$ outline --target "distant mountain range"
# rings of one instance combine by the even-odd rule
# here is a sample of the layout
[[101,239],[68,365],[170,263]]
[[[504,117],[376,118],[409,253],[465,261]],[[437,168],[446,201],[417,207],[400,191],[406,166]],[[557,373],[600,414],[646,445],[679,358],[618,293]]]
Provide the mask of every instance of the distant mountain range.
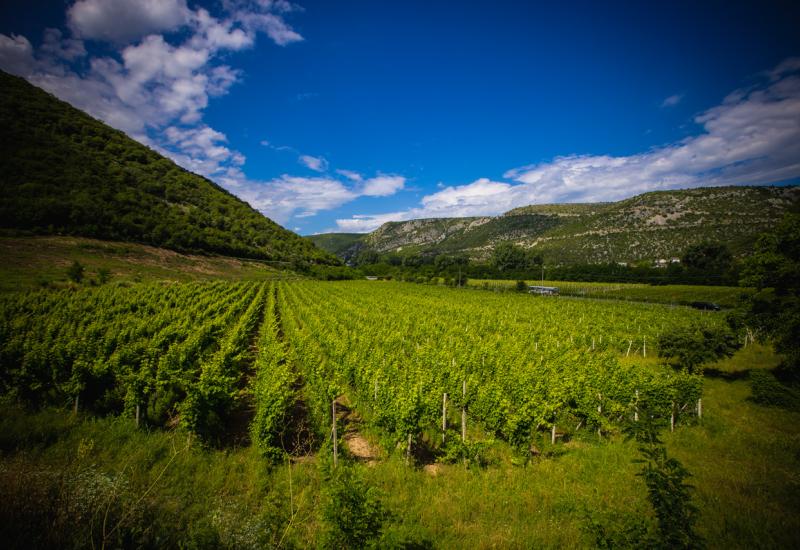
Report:
[[800,209],[800,187],[730,186],[651,192],[613,203],[533,205],[515,209],[496,217],[436,218],[387,223],[369,234],[335,233],[307,237],[322,248],[348,261],[363,250],[405,255],[466,254],[477,260],[487,259],[497,242],[510,241],[541,254],[548,263],[566,264],[624,262],[679,257],[687,247],[705,241],[725,243],[735,255],[744,255],[750,250],[759,234],[773,227],[787,211]]
[[266,260],[338,263],[337,259],[305,239],[283,228],[208,179],[184,170],[170,160],[22,79],[0,71],[0,229],[16,233],[70,235],[143,243],[185,252],[202,252]]

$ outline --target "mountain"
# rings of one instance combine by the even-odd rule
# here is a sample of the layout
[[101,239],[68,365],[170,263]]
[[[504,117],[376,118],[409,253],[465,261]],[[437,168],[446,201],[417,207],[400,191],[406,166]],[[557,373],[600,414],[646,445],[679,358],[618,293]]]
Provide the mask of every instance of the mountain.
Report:
[[170,160],[22,79],[0,71],[0,229],[39,234],[63,234],[148,244],[184,252],[216,253],[231,256],[280,261],[300,260],[318,263],[338,263],[336,259],[307,240],[283,228],[211,181],[181,168]]
[[799,209],[800,187],[731,186],[650,192],[617,202],[607,203],[534,205],[517,208],[497,217],[423,219],[386,223],[376,230],[359,238],[349,233],[346,241],[339,237],[340,246],[334,249],[316,235],[314,240],[321,246],[345,259],[362,250],[372,250],[379,253],[420,254],[466,254],[475,259],[488,259],[496,242],[510,241],[541,254],[547,262],[563,264],[625,262],[681,256],[687,247],[705,241],[725,243],[736,256],[749,252],[759,234],[773,227],[787,211]]

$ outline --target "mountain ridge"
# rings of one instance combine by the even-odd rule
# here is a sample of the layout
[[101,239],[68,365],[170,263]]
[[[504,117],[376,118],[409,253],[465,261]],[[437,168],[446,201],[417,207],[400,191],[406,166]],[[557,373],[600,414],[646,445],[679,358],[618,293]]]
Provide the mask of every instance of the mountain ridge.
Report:
[[[509,241],[540,254],[549,262],[561,264],[631,262],[681,256],[686,247],[705,241],[719,242],[727,245],[735,255],[745,255],[760,233],[773,227],[787,211],[797,209],[800,202],[800,186],[726,186],[648,192],[615,202],[532,205],[515,208],[496,217],[434,218],[385,223],[369,234],[339,234],[339,240],[351,243],[332,252],[349,261],[362,251],[369,250],[383,254],[397,253],[402,255],[465,254],[476,260],[487,260],[497,242]],[[319,236],[309,236],[314,242],[324,242]]]

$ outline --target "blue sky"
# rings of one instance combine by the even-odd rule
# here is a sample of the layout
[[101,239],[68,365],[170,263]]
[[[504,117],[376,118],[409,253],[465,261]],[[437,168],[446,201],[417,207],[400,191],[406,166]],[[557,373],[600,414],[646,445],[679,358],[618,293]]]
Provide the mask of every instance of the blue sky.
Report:
[[352,2],[260,0],[189,1],[183,0],[81,0],[70,2],[9,0],[0,6],[0,68],[20,75],[226,187],[281,224],[300,233],[372,230],[384,221],[436,216],[495,215],[524,204],[616,200],[650,190],[712,185],[798,182],[800,173],[800,10],[790,2],[693,2],[542,5],[531,2]]

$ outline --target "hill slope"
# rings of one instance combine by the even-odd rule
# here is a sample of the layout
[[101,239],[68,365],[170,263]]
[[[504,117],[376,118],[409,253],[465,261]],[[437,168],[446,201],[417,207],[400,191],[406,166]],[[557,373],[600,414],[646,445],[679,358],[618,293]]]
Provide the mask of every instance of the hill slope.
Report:
[[266,218],[247,204],[207,179],[184,170],[168,159],[23,80],[0,71],[0,228],[22,230],[38,234],[66,234],[122,241],[133,241],[183,251],[199,251],[270,260],[303,260],[330,263],[336,260],[306,240]]
[[352,236],[348,248],[327,250],[346,258],[360,247],[383,253],[393,252],[405,254],[465,253],[476,259],[486,259],[497,242],[510,241],[541,253],[549,263],[575,264],[579,263],[630,262],[680,256],[688,246],[705,241],[725,243],[736,256],[747,253],[760,233],[773,227],[788,210],[799,208],[800,187],[749,187],[737,186],[651,192],[613,203],[535,205],[518,208],[498,217],[426,219],[387,223],[359,240]]

